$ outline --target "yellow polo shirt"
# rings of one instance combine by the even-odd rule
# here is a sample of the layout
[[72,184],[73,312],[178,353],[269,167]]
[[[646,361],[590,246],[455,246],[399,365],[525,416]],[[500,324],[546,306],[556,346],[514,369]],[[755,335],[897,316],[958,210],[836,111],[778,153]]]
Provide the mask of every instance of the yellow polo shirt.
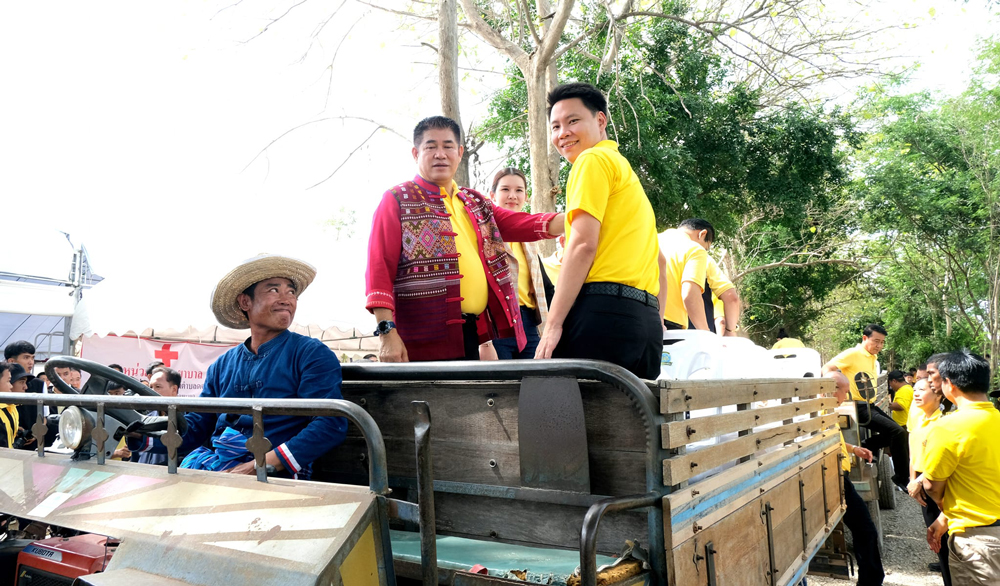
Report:
[[673,322],[687,329],[688,316],[681,293],[682,283],[686,281],[694,283],[703,290],[707,279],[708,255],[703,247],[689,238],[686,233],[676,229],[669,229],[659,235],[658,239],[660,248],[666,259],[667,300],[663,312],[663,318]]
[[459,255],[458,261],[459,271],[462,276],[460,280],[461,308],[462,313],[468,313],[478,315],[484,311],[488,302],[488,286],[484,266],[480,257],[477,233],[461,200],[456,197],[458,186],[453,182],[452,193],[449,194],[445,188],[441,188],[442,200],[450,216],[453,231],[457,234],[455,238],[456,248]]
[[841,430],[840,435],[841,452],[843,456],[841,460],[841,467],[844,472],[850,472],[852,467],[851,462],[852,454],[848,451],[846,442],[843,435]]
[[644,290],[655,296],[659,291],[659,270],[655,218],[652,207],[637,177],[627,160],[619,153],[617,142],[605,140],[581,153],[574,162],[567,181],[566,190],[566,240],[568,246],[572,239],[571,223],[580,211],[595,217],[601,224],[596,255],[585,282],[613,282]]
[[907,422],[910,462],[913,469],[919,472],[923,472],[923,466],[924,444],[928,433],[932,425],[936,422],[941,419],[942,415],[940,409],[935,409],[929,417],[920,409],[914,406],[910,410]]
[[948,519],[948,526],[950,534],[963,533],[966,528],[989,525],[1000,519],[1000,456],[1000,413],[989,401],[966,405],[931,426],[924,443],[923,472],[925,478],[934,481],[947,481],[942,502],[942,510]]
[[777,341],[772,347],[772,349],[800,348],[804,348],[804,344],[800,340],[793,338],[789,337],[785,337]]
[[533,294],[531,290],[531,281],[530,268],[527,262],[522,243],[518,242],[509,243],[514,257],[518,264],[518,278],[517,287],[519,304],[530,309],[536,308],[536,302]]
[[891,411],[891,416],[894,421],[901,426],[908,426],[908,420],[909,412],[912,402],[914,392],[912,386],[907,384],[901,387],[895,392],[893,400],[901,405],[905,409],[902,411]]
[[0,404],[0,425],[3,425],[6,434],[7,448],[13,448],[13,444],[19,427],[19,414],[15,404]]
[[[859,344],[858,346],[845,350],[833,358],[830,363],[838,367],[850,382],[851,398],[856,401],[863,401],[870,396],[869,402],[874,403],[876,395],[877,376],[876,371],[876,356],[869,353]],[[868,389],[863,397],[859,389],[859,384],[863,389]]]
[[706,280],[708,285],[712,290],[713,294],[717,297],[736,287],[723,272],[716,262],[712,257],[708,256],[706,266]]

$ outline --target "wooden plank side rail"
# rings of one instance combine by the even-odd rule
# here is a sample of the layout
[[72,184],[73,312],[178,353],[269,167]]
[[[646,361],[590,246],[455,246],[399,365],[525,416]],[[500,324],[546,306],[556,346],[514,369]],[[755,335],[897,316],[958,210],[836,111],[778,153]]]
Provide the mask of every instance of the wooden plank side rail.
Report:
[[823,398],[798,401],[777,406],[741,411],[666,423],[662,425],[662,444],[665,449],[678,448],[690,443],[706,440],[718,436],[750,429],[771,423],[835,408],[837,403],[833,397],[823,397]]
[[[836,427],[838,417],[834,414],[825,414],[808,420],[766,429],[713,446],[663,460],[664,486],[677,485],[697,475],[754,453],[812,433]],[[787,448],[794,449],[794,445]]]
[[689,411],[776,399],[811,398],[821,395],[831,395],[835,389],[832,379],[820,378],[807,379],[752,379],[705,381],[659,381],[660,389],[660,413],[665,414]]

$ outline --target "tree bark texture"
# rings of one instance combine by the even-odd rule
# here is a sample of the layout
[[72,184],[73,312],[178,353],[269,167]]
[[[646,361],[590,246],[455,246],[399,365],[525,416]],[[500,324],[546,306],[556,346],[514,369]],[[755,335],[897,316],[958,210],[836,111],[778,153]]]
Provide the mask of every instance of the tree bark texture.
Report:
[[[441,101],[441,110],[443,115],[456,121],[461,128],[462,124],[460,113],[458,70],[458,23],[457,0],[441,0],[439,10],[439,81]],[[455,179],[459,185],[468,186],[469,182],[469,169],[468,156],[463,156],[458,168]]]

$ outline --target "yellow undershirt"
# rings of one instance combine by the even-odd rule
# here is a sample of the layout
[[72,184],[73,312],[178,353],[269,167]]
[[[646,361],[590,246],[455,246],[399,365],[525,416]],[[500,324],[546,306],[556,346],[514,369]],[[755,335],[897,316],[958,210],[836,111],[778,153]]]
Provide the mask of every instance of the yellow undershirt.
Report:
[[531,290],[531,281],[530,268],[527,262],[522,243],[515,242],[510,244],[514,257],[518,264],[518,281],[517,285],[519,305],[532,309],[536,309],[536,302]]
[[460,293],[463,298],[461,305],[461,312],[478,315],[486,309],[488,298],[488,287],[485,271],[479,252],[477,233],[461,200],[454,195],[458,190],[458,186],[453,182],[451,195],[445,188],[441,188],[442,201],[451,217],[452,230],[457,234],[455,238],[456,248],[459,255],[458,261],[459,271],[462,276],[460,283]]

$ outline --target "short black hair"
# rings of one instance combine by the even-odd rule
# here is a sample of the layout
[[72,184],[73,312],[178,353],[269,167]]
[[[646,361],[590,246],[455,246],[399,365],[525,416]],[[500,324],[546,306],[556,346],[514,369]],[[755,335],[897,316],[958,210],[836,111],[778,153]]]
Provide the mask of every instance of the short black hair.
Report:
[[4,350],[4,357],[6,361],[26,353],[33,355],[36,353],[36,349],[34,345],[24,340],[20,340],[7,345]]
[[917,371],[922,370],[927,370],[927,362],[923,362],[923,363],[918,364],[916,368]]
[[82,370],[79,368],[75,366],[70,366],[69,369],[71,372],[75,372],[81,374],[82,376]]
[[6,371],[10,370],[12,364],[5,361],[4,362],[0,362],[0,377]]
[[789,337],[788,333],[784,327],[780,327],[778,332],[776,336],[777,339],[780,339]]
[[119,389],[124,388],[122,387],[124,386],[117,382],[108,380],[106,387],[106,391],[108,392]]
[[906,372],[905,374],[903,370],[892,370],[887,375],[887,380],[900,382],[901,381],[905,381]]
[[145,373],[147,377],[151,376],[154,371],[157,367],[163,366],[164,363],[160,360],[155,360],[149,364],[145,369]]
[[989,363],[981,356],[971,352],[967,349],[949,352],[942,362],[938,364],[938,370],[943,380],[947,379],[963,393],[985,393],[989,392],[990,376]]
[[707,232],[707,239],[710,243],[715,241],[716,233],[713,225],[707,220],[700,218],[689,218],[684,220],[678,225],[678,229],[688,229],[697,231],[706,230]]
[[925,369],[927,365],[933,364],[936,365],[940,365],[945,358],[947,357],[948,353],[938,353],[933,355],[928,358],[925,364]]
[[456,138],[456,143],[462,145],[462,133],[461,128],[455,120],[444,116],[432,116],[422,119],[415,127],[413,133],[413,142],[415,147],[420,146],[424,134],[427,130],[434,129],[444,129],[451,130]]
[[168,383],[180,387],[182,380],[180,373],[176,370],[165,366],[159,366],[153,369],[152,374],[154,375],[161,372],[165,374],[165,377]]
[[113,363],[108,365],[109,368],[116,370],[121,373],[123,373],[123,367],[117,363]]
[[595,115],[600,111],[609,117],[607,101],[603,93],[596,87],[587,83],[573,82],[559,85],[547,94],[547,117],[551,117],[552,107],[557,103],[564,100],[578,98],[591,113]]
[[887,332],[885,328],[881,325],[872,323],[865,326],[863,330],[863,335],[866,337],[870,337],[874,333],[879,333],[883,335],[883,336],[887,336]]

